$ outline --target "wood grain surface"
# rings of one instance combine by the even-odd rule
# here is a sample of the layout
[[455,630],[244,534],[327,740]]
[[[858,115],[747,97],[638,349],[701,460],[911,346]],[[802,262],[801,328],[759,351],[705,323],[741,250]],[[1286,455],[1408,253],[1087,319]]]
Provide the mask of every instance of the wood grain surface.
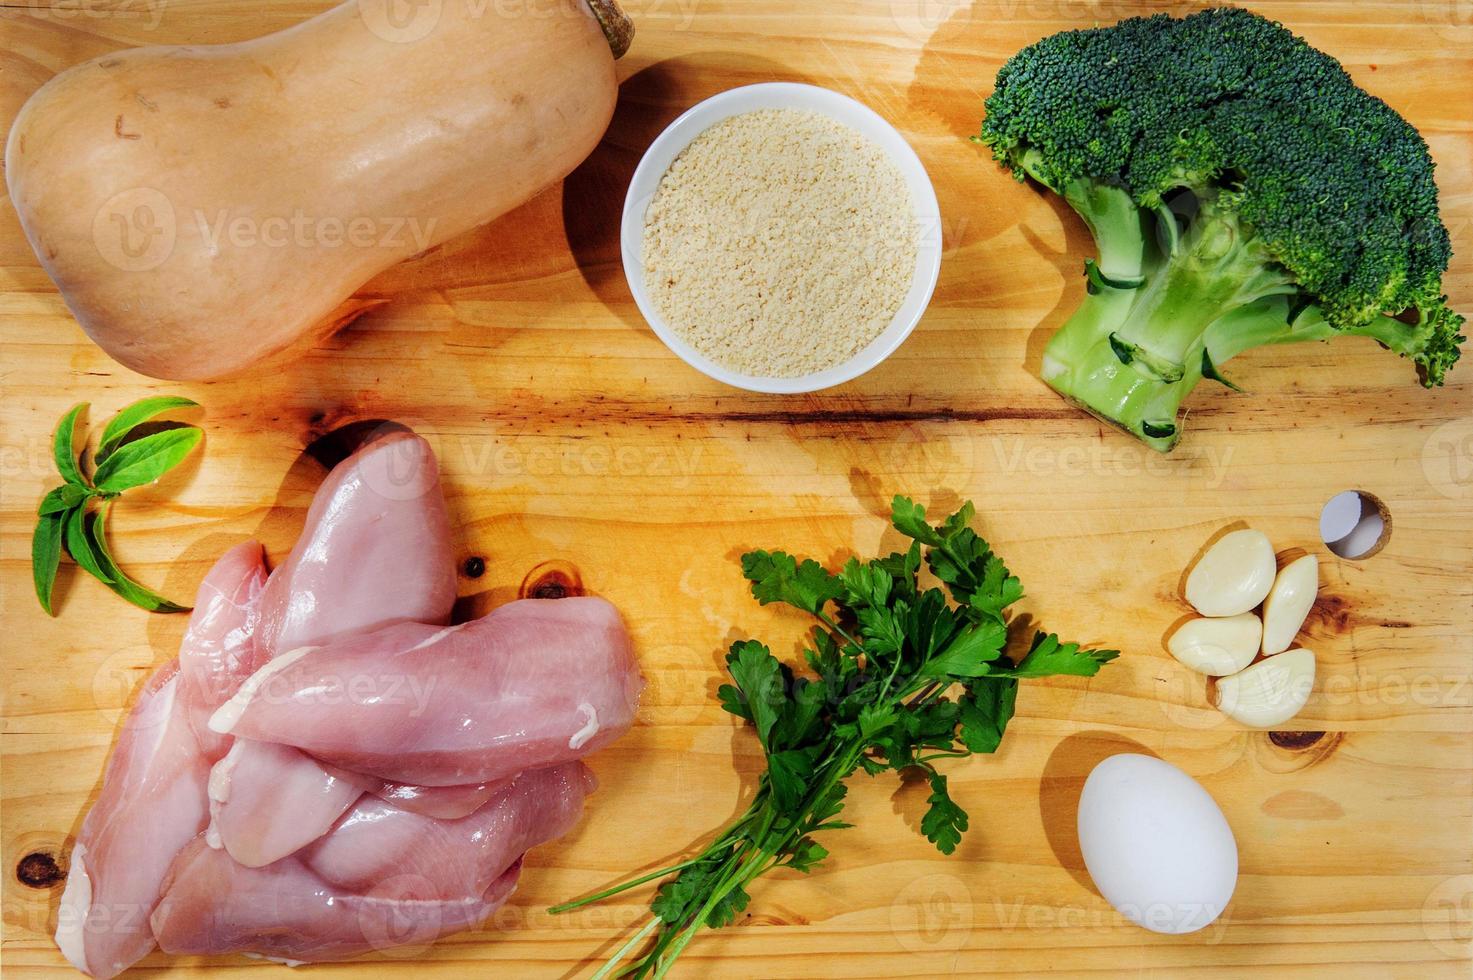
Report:
[[[305,449],[342,425],[384,419],[412,425],[437,447],[463,556],[484,556],[485,575],[461,580],[467,616],[502,602],[550,571],[573,575],[626,612],[650,686],[634,731],[591,761],[603,784],[573,835],[531,854],[521,890],[485,929],[377,960],[311,968],[311,975],[582,977],[644,909],[645,894],[553,919],[545,907],[682,853],[742,807],[760,762],[753,739],[714,706],[720,656],[731,639],[755,634],[792,653],[804,624],[747,597],[735,558],[749,547],[781,547],[827,560],[896,543],[882,516],[896,491],[942,508],[973,498],[986,533],[1030,588],[1022,607],[1047,628],[1126,651],[1095,679],[1028,682],[1003,750],[954,769],[953,793],[972,813],[972,829],[954,856],[941,858],[918,834],[921,787],[860,778],[851,797],[862,826],[833,836],[831,862],[812,878],[780,874],[756,887],[749,916],[692,944],[683,977],[927,977],[939,975],[1470,976],[1473,888],[1473,364],[1437,391],[1418,388],[1411,367],[1360,339],[1247,353],[1232,368],[1247,395],[1205,385],[1192,396],[1185,444],[1163,459],[1064,405],[1033,376],[1044,340],[1079,299],[1086,232],[1059,203],[1009,179],[968,142],[1002,59],[1042,35],[1178,5],[1079,0],[632,0],[639,36],[622,62],[620,107],[602,146],[565,182],[493,225],[379,276],[361,294],[389,302],[291,368],[201,386],[153,382],[118,367],[86,340],[24,242],[8,200],[0,214],[0,580],[3,969],[7,977],[66,975],[51,938],[60,886],[48,879],[47,855],[60,869],[134,688],[175,650],[186,622],[131,609],[90,579],[64,574],[58,619],[37,609],[27,568],[33,508],[54,479],[46,442],[69,405],[88,400],[95,422],[146,393],[185,393],[207,406],[205,451],[158,487],[130,494],[112,521],[121,564],[174,598],[185,598],[226,546],[255,535],[278,561],[292,545],[324,467]],[[906,134],[932,174],[944,214],[946,251],[936,300],[910,340],[879,370],[831,392],[794,398],[725,389],[680,364],[640,321],[621,272],[616,233],[623,192],[644,147],[685,107],[735,84],[806,80],[861,98]],[[1164,653],[1162,636],[1184,613],[1179,572],[1212,533],[1240,518],[1322,558],[1322,595],[1305,629],[1321,666],[1315,693],[1292,733],[1246,732],[1205,706],[1205,684]],[[1226,917],[1199,935],[1159,937],[1124,923],[1092,888],[1076,846],[1073,805],[1092,764],[1121,749],[1154,753],[1194,774],[1222,805],[1239,841],[1242,877]],[[1405,113],[1431,144],[1457,257],[1446,285],[1456,307],[1473,310],[1473,15],[1463,0],[1328,1],[1256,4],[1341,59],[1361,84]],[[285,27],[329,7],[328,0],[6,0],[0,11],[0,116],[7,124],[29,94],[56,71],[121,46],[235,41]],[[1384,551],[1362,562],[1337,560],[1318,544],[1319,507],[1343,488],[1370,489],[1389,505],[1394,530]],[[138,973],[285,976],[285,968],[237,957],[175,960],[155,953]]]

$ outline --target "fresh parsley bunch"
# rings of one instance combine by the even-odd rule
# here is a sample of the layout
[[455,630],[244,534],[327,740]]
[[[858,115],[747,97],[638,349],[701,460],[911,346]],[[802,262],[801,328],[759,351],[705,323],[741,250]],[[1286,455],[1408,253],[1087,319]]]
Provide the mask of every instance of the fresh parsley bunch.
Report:
[[[968,813],[951,798],[939,761],[996,751],[1014,708],[1018,679],[1063,674],[1092,676],[1119,652],[1085,649],[1040,631],[1016,663],[1004,654],[1010,640],[1005,610],[1024,595],[1021,583],[970,527],[975,511],[970,501],[938,526],[928,525],[924,509],[903,496],[893,500],[892,524],[913,541],[907,551],[864,562],[852,557],[838,574],[782,552],[755,551],[742,556],[743,571],[759,603],[784,602],[818,619],[805,657],[812,676],[799,676],[755,639],[735,643],[726,657],[732,681],[718,690],[723,708],[754,726],[768,762],[750,807],[698,856],[551,910],[565,912],[673,873],[658,889],[650,920],[594,976],[663,977],[702,926],[726,926],[748,905],[748,884],[769,871],[783,866],[807,873],[829,854],[815,835],[844,827],[846,781],[858,768],[872,776],[890,769],[923,772],[931,791],[920,829],[943,854],[952,854],[968,826]],[[921,588],[918,575],[924,563],[943,587]],[[628,965],[620,962],[653,935],[650,946]]]
[[177,423],[151,425],[162,413],[198,406],[193,400],[175,396],[158,396],[141,400],[124,408],[106,424],[95,454],[93,472],[89,475],[83,467],[78,442],[77,421],[88,405],[84,403],[73,407],[60,421],[53,438],[53,460],[64,482],[47,493],[38,507],[38,522],[33,534],[32,559],[35,592],[44,611],[53,616],[52,595],[63,549],[78,566],[132,604],[153,612],[186,612],[189,607],[172,602],[130,578],[117,566],[106,541],[105,524],[109,503],[129,489],[155,481],[183,460],[201,441],[203,434],[199,427]]

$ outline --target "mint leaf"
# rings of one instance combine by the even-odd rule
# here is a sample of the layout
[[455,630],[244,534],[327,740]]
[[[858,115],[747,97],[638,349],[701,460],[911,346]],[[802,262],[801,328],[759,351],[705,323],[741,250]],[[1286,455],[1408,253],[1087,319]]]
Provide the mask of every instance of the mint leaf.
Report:
[[88,488],[76,484],[66,483],[49,491],[44,497],[37,510],[38,516],[43,516],[62,513],[73,508],[88,496]]
[[202,430],[194,427],[184,427],[160,431],[120,446],[99,465],[94,474],[95,486],[108,493],[118,493],[134,487],[153,482],[180,462],[198,445],[203,435]]
[[93,548],[94,558],[110,578],[103,581],[110,589],[130,603],[151,612],[172,613],[190,611],[191,607],[178,604],[156,593],[127,576],[117,565],[107,545],[105,531],[106,503],[103,509],[88,522],[87,529]]
[[64,541],[67,552],[78,566],[105,584],[111,584],[114,580],[104,569],[94,547],[92,538],[86,528],[87,514],[85,508],[73,508],[63,516]]
[[66,482],[86,486],[87,482],[80,470],[77,453],[74,445],[78,418],[82,412],[88,408],[88,403],[79,403],[69,410],[58,425],[53,438],[53,455],[55,464],[60,474]]
[[775,602],[782,602],[811,613],[818,613],[825,604],[843,594],[843,586],[838,578],[830,574],[815,561],[808,559],[799,564],[793,556],[781,551],[772,553],[758,550],[742,556],[743,573],[750,582],[753,596],[763,605]]
[[49,615],[55,616],[52,606],[52,593],[62,551],[63,521],[61,514],[53,513],[41,516],[33,533],[32,548],[32,563],[35,592],[42,608]]
[[136,427],[174,409],[198,407],[197,403],[190,399],[178,396],[155,396],[138,401],[122,409],[109,421],[104,429],[96,456],[97,463],[101,464]]

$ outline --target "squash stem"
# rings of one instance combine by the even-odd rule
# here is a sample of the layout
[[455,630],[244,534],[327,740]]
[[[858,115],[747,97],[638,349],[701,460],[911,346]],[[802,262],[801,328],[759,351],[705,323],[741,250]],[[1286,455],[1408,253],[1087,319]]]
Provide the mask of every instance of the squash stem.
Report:
[[617,0],[585,0],[599,23],[610,46],[615,60],[621,57],[629,50],[635,31],[633,22],[620,6]]

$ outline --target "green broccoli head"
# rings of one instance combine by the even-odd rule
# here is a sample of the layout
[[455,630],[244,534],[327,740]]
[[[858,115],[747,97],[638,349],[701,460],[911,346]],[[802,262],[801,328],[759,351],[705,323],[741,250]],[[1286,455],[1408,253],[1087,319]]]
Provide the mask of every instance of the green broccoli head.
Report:
[[1447,308],[1440,284],[1451,254],[1427,147],[1417,131],[1385,103],[1359,89],[1338,62],[1271,21],[1241,9],[1213,9],[1179,19],[1164,14],[1045,38],[1013,56],[999,72],[979,138],[1021,180],[1028,175],[1065,198],[1091,227],[1100,252],[1085,305],[1055,338],[1045,359],[1045,378],[1065,395],[1163,450],[1176,444],[1178,406],[1201,376],[1219,379],[1215,366],[1252,345],[1365,333],[1416,362],[1426,385],[1437,385],[1457,358],[1462,318]]

